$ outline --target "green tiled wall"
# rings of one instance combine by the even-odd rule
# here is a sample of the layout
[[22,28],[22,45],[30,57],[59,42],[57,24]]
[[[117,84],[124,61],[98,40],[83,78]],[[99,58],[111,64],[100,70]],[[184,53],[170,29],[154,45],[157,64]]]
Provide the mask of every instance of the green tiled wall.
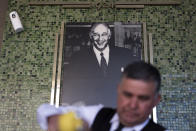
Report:
[[[188,0],[182,1],[182,4],[178,6],[147,6],[143,9],[102,9],[98,10],[94,9],[66,9],[59,6],[29,6],[28,3],[31,0],[9,0],[9,4],[4,31],[3,43],[0,52],[0,124],[0,131],[38,131],[40,129],[36,122],[36,108],[42,103],[49,102],[51,85],[53,60],[53,53],[55,38],[55,33],[60,32],[61,21],[70,22],[119,21],[143,22],[147,22],[147,31],[153,33],[154,59],[154,63],[160,70],[163,76],[162,91],[162,100],[158,108],[158,122],[165,126],[172,131],[192,131],[196,130],[196,117],[195,113],[196,109],[196,28],[196,0]],[[16,10],[20,16],[25,30],[19,34],[15,34],[8,16],[9,12]],[[51,0],[36,0],[39,1],[53,1]]]

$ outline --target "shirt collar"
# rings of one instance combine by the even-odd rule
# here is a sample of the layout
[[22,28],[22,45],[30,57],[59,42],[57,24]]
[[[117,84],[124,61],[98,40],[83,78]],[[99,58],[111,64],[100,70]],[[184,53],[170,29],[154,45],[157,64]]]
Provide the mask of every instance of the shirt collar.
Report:
[[107,44],[107,47],[102,51],[97,50],[93,45],[93,48],[94,52],[98,54],[99,53],[100,55],[101,51],[104,55],[109,53],[109,46]]
[[[109,61],[109,52],[110,50],[108,44],[107,47],[101,52],[104,54],[104,58],[105,58],[108,65]],[[93,50],[95,53],[97,59],[100,65],[101,57],[100,55],[101,51],[97,50],[93,45]]]
[[[146,126],[149,121],[149,118],[142,123],[132,127],[125,127],[124,126],[123,131],[127,131],[131,129],[133,130],[134,129],[136,131],[140,131]],[[111,125],[112,130],[113,129],[116,129],[119,123],[119,117],[117,113],[115,113],[115,114],[110,121]]]

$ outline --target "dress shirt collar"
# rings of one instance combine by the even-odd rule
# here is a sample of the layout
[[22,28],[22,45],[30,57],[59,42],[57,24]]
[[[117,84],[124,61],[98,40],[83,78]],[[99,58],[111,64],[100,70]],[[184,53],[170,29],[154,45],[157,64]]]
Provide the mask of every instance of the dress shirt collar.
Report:
[[101,60],[101,55],[100,57],[101,51],[104,55],[104,57],[107,63],[108,66],[109,60],[109,52],[110,50],[108,44],[107,47],[102,51],[97,50],[93,45],[93,51],[94,51],[99,64],[100,66]]
[[[125,127],[121,130],[124,131],[128,131],[132,130],[136,131],[140,131],[146,126],[149,121],[149,119],[146,120],[142,123],[138,125],[131,127]],[[115,113],[115,114],[110,121],[111,125],[110,131],[114,131],[118,126],[119,122],[119,117],[117,113]]]

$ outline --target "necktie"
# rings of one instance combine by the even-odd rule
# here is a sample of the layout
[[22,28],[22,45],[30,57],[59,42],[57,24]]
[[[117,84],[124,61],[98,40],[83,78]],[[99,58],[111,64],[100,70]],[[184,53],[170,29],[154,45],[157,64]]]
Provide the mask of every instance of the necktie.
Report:
[[121,131],[122,129],[123,127],[124,129],[124,125],[121,124],[121,122],[118,126],[118,128],[114,131]]
[[99,54],[101,55],[101,66],[100,66],[103,73],[103,76],[106,76],[107,72],[107,64],[105,58],[104,59],[104,54],[103,53]]

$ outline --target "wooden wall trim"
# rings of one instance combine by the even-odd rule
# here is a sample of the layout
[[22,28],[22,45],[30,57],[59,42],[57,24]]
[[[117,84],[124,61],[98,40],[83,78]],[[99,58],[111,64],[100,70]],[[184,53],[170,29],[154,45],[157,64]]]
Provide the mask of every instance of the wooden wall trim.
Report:
[[6,13],[8,6],[8,0],[0,0],[0,51],[1,49],[1,48],[3,40],[3,31],[5,23]]
[[51,97],[50,102],[51,103],[49,104],[54,105],[55,101],[55,93],[56,85],[55,87],[56,83],[56,75],[57,67],[58,63],[57,65],[58,60],[57,62],[58,51],[59,39],[59,34],[57,33],[56,32],[55,41],[54,55],[53,66],[53,72],[52,81],[51,94],[50,99]]
[[156,2],[155,0],[155,2],[151,1],[147,2],[121,2],[123,1],[119,2],[108,2],[102,1],[98,2],[94,1],[96,2],[57,2],[59,1],[55,2],[56,1],[52,2],[29,2],[29,5],[32,6],[37,6],[54,5],[63,5],[65,7],[71,8],[69,7],[73,6],[73,8],[79,7],[77,8],[84,7],[88,8],[93,7],[98,5],[102,5],[102,7],[109,8],[122,8],[120,7],[126,8],[124,7],[128,8],[130,8],[128,7],[133,8],[134,5],[138,5],[136,7],[139,5],[144,5],[142,6],[146,5],[157,6],[163,5],[161,6],[170,5],[179,5],[182,3],[179,1],[160,1]]
[[64,33],[65,24],[64,20],[61,24],[61,28],[60,39],[59,48],[58,53],[59,51],[58,62],[57,74],[58,72],[57,77],[57,84],[56,88],[55,105],[57,107],[59,107],[60,101],[60,92],[61,78],[62,61],[62,59],[63,53],[62,55],[63,51],[63,47]]

